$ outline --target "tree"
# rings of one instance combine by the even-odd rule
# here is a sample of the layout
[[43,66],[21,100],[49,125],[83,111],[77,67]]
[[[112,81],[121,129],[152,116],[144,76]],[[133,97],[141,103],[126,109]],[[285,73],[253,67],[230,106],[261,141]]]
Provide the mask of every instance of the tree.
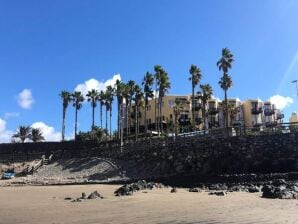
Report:
[[103,128],[102,121],[103,117],[103,113],[102,109],[105,104],[106,97],[105,92],[101,91],[100,90],[98,101],[99,99],[100,105],[100,126],[101,130]]
[[120,121],[122,118],[123,98],[124,100],[123,93],[125,88],[125,84],[121,81],[120,80],[116,80],[115,88],[115,92],[117,99],[117,110],[118,114],[117,125],[117,136],[118,140],[120,139],[120,135],[121,135],[123,130],[119,130],[123,128],[121,127],[120,126]]
[[114,91],[115,91],[113,87],[109,85],[108,87],[107,85],[106,94],[106,99],[109,105],[108,108],[109,108],[110,116],[110,130],[109,128],[110,134],[110,139],[111,141],[112,133],[111,121],[112,117],[112,105],[114,98]]
[[189,78],[192,84],[192,121],[194,131],[195,129],[195,120],[194,122],[195,114],[194,106],[195,98],[194,94],[195,92],[195,88],[199,83],[202,77],[201,70],[195,65],[191,65],[189,72],[192,75]]
[[31,128],[28,126],[22,126],[22,125],[18,127],[16,134],[13,135],[14,138],[19,138],[22,144],[23,143],[24,143],[27,138],[30,139],[31,139]]
[[136,142],[138,137],[139,131],[139,109],[141,105],[143,96],[143,94],[140,87],[138,86],[140,85],[135,85],[135,99],[134,97],[135,103],[135,136]]
[[128,84],[124,84],[123,95],[123,96],[125,100],[126,107],[125,108],[126,126],[126,139],[128,139],[129,134],[128,129],[129,131],[129,115],[128,117],[129,112],[129,108],[130,94],[130,88]]
[[31,134],[30,138],[34,143],[36,142],[40,142],[44,140],[45,140],[43,136],[43,134],[40,128],[32,128],[31,130]]
[[160,129],[162,134],[163,132],[162,115],[162,102],[163,98],[168,91],[171,86],[171,84],[169,80],[168,74],[163,70],[162,70],[159,83],[159,111]]
[[145,102],[144,109],[144,118],[145,132],[147,135],[148,128],[147,117],[147,113],[146,113],[148,105],[149,98],[152,98],[154,96],[153,93],[152,87],[154,80],[154,79],[153,75],[148,72],[147,72],[144,77],[142,83],[142,84],[144,87],[144,104]]
[[200,85],[201,92],[200,96],[202,103],[202,116],[204,123],[204,129],[208,128],[208,120],[206,112],[206,109],[208,101],[211,99],[213,92],[213,91],[212,87],[208,84],[202,85],[204,84]]
[[[154,72],[155,86],[155,93],[154,100],[155,118],[155,131],[161,132],[160,131],[159,124],[159,120],[161,120],[157,117],[159,117],[158,112],[159,114],[159,92],[160,80],[161,74],[163,71],[162,67],[159,65],[155,65],[154,68],[155,74]],[[157,99],[158,97],[158,101],[157,103]]]
[[68,105],[71,101],[72,100],[71,93],[70,93],[66,91],[61,91],[60,96],[62,98],[63,106],[63,111],[62,128],[62,141],[64,141],[65,135],[65,126],[66,112]]
[[219,83],[220,87],[224,90],[224,95],[225,99],[224,102],[227,109],[227,111],[224,111],[225,125],[226,128],[228,128],[228,118],[229,114],[228,109],[227,93],[228,89],[232,86],[232,80],[230,76],[228,74],[229,69],[231,69],[233,61],[234,61],[233,56],[233,55],[228,48],[223,48],[222,51],[222,55],[220,59],[217,63],[217,66],[221,72],[221,70],[223,71],[223,75],[220,80]]
[[179,123],[178,117],[181,113],[183,110],[183,106],[181,102],[178,98],[176,98],[175,103],[173,109],[174,113],[175,125],[174,123],[175,127],[175,137],[179,136],[178,135],[178,131]]
[[[135,81],[131,80],[129,80],[127,84],[128,85],[129,93],[129,106],[128,111],[131,111],[132,100],[135,93]],[[131,131],[131,129],[130,131],[131,123],[131,116],[128,116],[127,118],[128,124],[127,126],[129,130],[129,135]]]
[[86,94],[88,102],[91,102],[92,112],[92,125],[91,130],[95,127],[94,120],[94,112],[96,105],[97,107],[97,102],[99,98],[99,92],[97,90],[93,89],[90,91],[88,91],[87,96]]
[[84,102],[84,97],[81,92],[77,91],[75,91],[72,95],[73,106],[75,109],[75,141],[77,137],[77,124],[78,112],[82,107],[82,102]]

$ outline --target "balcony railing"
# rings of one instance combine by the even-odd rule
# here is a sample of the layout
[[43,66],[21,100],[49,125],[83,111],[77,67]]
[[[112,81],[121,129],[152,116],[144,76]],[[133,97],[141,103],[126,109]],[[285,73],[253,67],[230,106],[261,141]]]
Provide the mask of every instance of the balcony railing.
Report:
[[251,113],[255,115],[258,114],[262,113],[263,111],[264,110],[260,107],[261,108],[253,108],[251,109]]
[[195,123],[197,124],[201,124],[202,122],[202,118],[195,118]]
[[214,115],[218,113],[219,113],[219,109],[217,108],[209,108],[208,112],[210,115]]
[[190,123],[190,119],[188,118],[181,118],[178,120],[180,125],[189,125]]
[[202,105],[199,103],[195,104],[194,103],[193,110],[198,111],[202,108]]
[[275,114],[275,113],[274,109],[265,109],[264,112],[265,116],[271,116]]

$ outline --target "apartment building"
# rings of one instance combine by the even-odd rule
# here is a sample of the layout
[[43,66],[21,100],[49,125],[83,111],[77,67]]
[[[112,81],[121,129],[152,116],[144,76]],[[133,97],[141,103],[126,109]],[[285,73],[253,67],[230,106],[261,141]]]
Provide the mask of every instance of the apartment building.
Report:
[[[195,123],[196,129],[202,129],[205,122],[206,128],[215,128],[224,127],[224,104],[218,99],[212,99],[208,101],[207,105],[205,105],[206,117],[204,121],[203,114],[204,105],[202,103],[199,95],[195,95],[194,105],[192,105],[192,95],[168,95],[163,98],[161,108],[162,106],[162,114],[160,118],[156,109],[158,106],[158,99],[150,99],[146,108],[141,108],[140,107],[139,116],[139,124],[138,122],[140,132],[144,132],[144,125],[147,121],[148,129],[151,130],[155,130],[155,125],[157,120],[161,119],[164,130],[170,127],[168,125],[175,124],[174,109],[176,99],[179,99],[182,109],[178,118],[180,131],[188,131],[191,124]],[[282,121],[284,115],[270,102],[263,102],[258,99],[250,99],[242,102],[237,98],[233,99],[228,99],[228,106],[229,110],[228,119],[228,125],[231,127],[239,126],[254,127],[266,126],[268,127],[276,125]],[[135,117],[134,106],[133,105],[130,112],[132,120]],[[135,123],[131,121],[131,129],[134,130]],[[192,110],[194,110],[194,119],[192,119]],[[146,121],[144,116],[144,111],[146,109]]]

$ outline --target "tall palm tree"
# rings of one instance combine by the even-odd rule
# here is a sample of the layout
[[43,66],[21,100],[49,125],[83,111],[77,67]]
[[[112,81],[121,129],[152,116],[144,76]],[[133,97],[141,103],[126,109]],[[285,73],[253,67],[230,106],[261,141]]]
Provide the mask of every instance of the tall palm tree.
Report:
[[[154,99],[155,117],[155,131],[156,131],[160,132],[159,121],[160,120],[159,117],[158,112],[159,114],[159,94],[160,78],[162,73],[164,72],[162,66],[158,65],[155,65],[154,68],[155,74],[154,72],[155,86],[155,94]],[[158,103],[157,101],[158,99]]]
[[112,117],[112,105],[114,98],[114,89],[113,87],[109,85],[108,87],[107,85],[106,93],[107,101],[109,104],[110,120],[110,139],[111,141],[112,133],[111,121]]
[[31,134],[30,138],[34,143],[36,142],[40,142],[46,139],[43,137],[43,134],[40,128],[32,128],[31,130]]
[[213,89],[212,88],[209,84],[204,84],[206,85],[201,84],[200,86],[201,92],[201,96],[202,106],[202,116],[204,124],[204,129],[208,128],[208,119],[206,113],[207,102],[211,99],[213,93]]
[[99,98],[99,92],[97,90],[93,89],[90,91],[88,91],[88,93],[86,95],[88,102],[91,102],[92,112],[92,125],[91,130],[93,130],[95,126],[94,123],[94,115],[95,107],[97,106],[97,102]]
[[142,84],[144,87],[144,103],[145,101],[144,110],[144,117],[145,133],[147,134],[148,129],[147,116],[147,112],[146,114],[147,109],[147,105],[148,105],[149,98],[151,98],[155,95],[153,95],[152,84],[153,86],[154,79],[153,75],[148,72],[147,72],[144,77],[142,83]]
[[103,113],[102,109],[105,104],[106,97],[105,92],[101,91],[100,90],[98,101],[99,99],[100,105],[100,128],[103,129],[102,121],[103,119]]
[[[234,61],[233,55],[228,48],[223,48],[222,50],[222,54],[220,59],[217,63],[217,66],[221,72],[221,70],[223,71],[223,75],[220,80],[219,83],[220,87],[224,90],[225,99],[224,102],[227,109],[228,110],[227,92],[228,90],[232,85],[232,80],[230,76],[228,74],[229,69],[231,69],[233,61]],[[225,125],[227,129],[228,127],[228,111],[226,111],[224,115],[225,119]]]
[[189,70],[190,75],[189,80],[191,81],[192,85],[192,121],[194,131],[195,129],[195,120],[194,122],[195,114],[194,106],[195,98],[195,88],[199,83],[202,77],[201,70],[195,65],[191,65],[190,69]]
[[65,126],[66,112],[68,105],[71,101],[72,100],[71,93],[70,93],[66,91],[61,91],[61,93],[59,94],[62,100],[63,106],[63,111],[62,128],[62,141],[64,141],[65,135]]
[[179,136],[178,135],[178,131],[179,123],[178,117],[181,113],[183,110],[183,106],[181,102],[178,98],[176,98],[175,103],[173,108],[175,121],[175,137]]
[[143,95],[142,91],[139,85],[135,85],[135,99],[134,97],[135,103],[135,139],[137,140],[139,132],[139,109],[141,105],[142,101]]
[[171,82],[170,84],[168,73],[163,70],[160,77],[159,86],[159,109],[160,125],[160,129],[161,133],[163,133],[162,114],[162,103],[163,98],[170,88],[171,86]]
[[[129,107],[128,109],[129,105],[130,93],[129,94],[130,90],[130,86],[129,88],[128,84],[124,83],[123,93],[122,91],[123,98],[125,101],[125,115],[126,125],[125,123],[126,129],[126,139],[128,139],[128,130],[129,120],[128,116],[129,112]],[[124,125],[123,123],[122,125]]]
[[117,136],[118,140],[119,140],[122,133],[122,128],[120,126],[120,122],[122,115],[123,101],[124,97],[123,96],[123,92],[125,88],[125,84],[121,81],[120,80],[116,80],[115,88],[115,92],[117,99],[117,110],[118,114],[117,123],[117,131],[118,129]]
[[[129,80],[127,84],[128,86],[129,91],[128,106],[128,111],[130,112],[131,110],[132,100],[135,93],[135,81],[131,80]],[[127,118],[128,126],[127,124],[128,130],[129,136],[131,132],[130,126],[131,128],[131,116],[128,116]]]
[[27,138],[30,139],[31,139],[31,128],[28,126],[22,126],[22,125],[18,127],[16,134],[13,135],[14,138],[19,138],[22,144],[23,143],[24,143]]
[[75,91],[72,95],[73,106],[75,109],[75,141],[77,138],[77,124],[78,112],[82,107],[82,102],[84,102],[84,97],[81,92],[77,91]]

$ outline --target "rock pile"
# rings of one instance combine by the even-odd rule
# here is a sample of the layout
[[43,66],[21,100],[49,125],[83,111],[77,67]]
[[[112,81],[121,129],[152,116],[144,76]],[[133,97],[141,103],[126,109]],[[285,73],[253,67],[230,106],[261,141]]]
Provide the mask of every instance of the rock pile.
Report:
[[73,200],[72,199],[71,197],[65,197],[64,200],[72,200],[72,202],[81,202],[86,199],[96,199],[98,198],[103,199],[103,197],[96,189],[94,192],[90,193],[91,194],[87,197],[85,192],[82,192],[82,196]]
[[114,192],[115,196],[124,196],[133,195],[133,193],[142,190],[147,190],[147,189],[151,190],[154,188],[160,188],[164,187],[161,183],[157,183],[147,182],[144,180],[142,180],[135,183],[130,184],[126,184],[122,186],[119,188]]
[[283,179],[278,179],[280,180],[275,180],[264,185],[262,189],[263,194],[262,195],[263,198],[269,198],[276,199],[274,198],[283,199],[298,199],[298,185],[297,183],[293,183],[287,182]]

